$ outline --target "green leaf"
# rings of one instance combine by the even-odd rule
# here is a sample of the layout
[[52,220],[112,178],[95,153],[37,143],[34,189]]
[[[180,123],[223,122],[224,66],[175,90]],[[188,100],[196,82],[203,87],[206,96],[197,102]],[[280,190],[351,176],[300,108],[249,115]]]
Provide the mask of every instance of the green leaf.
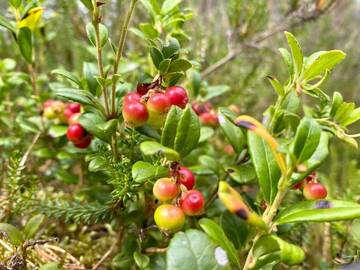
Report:
[[200,92],[201,84],[201,76],[199,72],[194,70],[192,73],[191,79],[191,83],[193,94],[194,97],[198,96],[199,92]]
[[150,261],[150,258],[146,255],[144,255],[140,253],[137,251],[135,251],[133,255],[136,264],[140,269],[144,269],[149,265]]
[[164,15],[168,13],[178,6],[182,1],[183,0],[165,0],[161,7],[161,14],[165,14]]
[[292,57],[290,53],[287,49],[283,48],[279,48],[279,51],[285,63],[287,64],[288,70],[290,77],[292,77],[294,73],[294,69],[292,61]]
[[[175,38],[171,37],[169,41],[164,47],[163,45],[162,52],[163,56],[164,54],[164,58],[170,58],[172,57],[179,52],[180,48],[180,46],[179,41]],[[176,2],[176,0],[169,0],[172,2]]]
[[200,123],[198,117],[192,109],[190,105],[187,105],[180,119],[176,130],[176,134],[174,144],[174,149],[183,157],[190,153],[197,145],[200,137]]
[[256,178],[256,175],[255,170],[253,166],[249,164],[242,164],[242,165],[235,167],[236,166],[228,167],[227,166],[226,170],[231,179],[240,184],[245,184],[250,182]]
[[92,11],[93,9],[92,0],[80,0],[88,10]]
[[151,47],[150,50],[150,54],[154,65],[158,70],[160,66],[161,61],[162,62],[164,58],[164,57],[162,53],[159,49],[155,47]]
[[355,107],[355,103],[352,102],[352,103],[343,102],[338,108],[337,110],[334,118],[338,123],[343,124],[349,118]]
[[154,28],[152,24],[148,23],[143,23],[139,24],[139,27],[143,33],[144,33],[146,37],[150,39],[154,39],[158,37],[159,35],[158,31]]
[[187,270],[191,269],[204,270],[210,270],[231,269],[226,258],[222,258],[216,257],[216,249],[214,245],[207,236],[206,234],[197,230],[191,229],[184,232],[179,232],[174,235],[169,244],[166,256],[167,266],[166,270]]
[[333,95],[333,96],[332,100],[333,98],[330,114],[333,118],[334,117],[338,109],[343,102],[343,98],[341,94],[340,93],[335,91]]
[[292,56],[292,60],[294,67],[295,76],[300,76],[301,72],[302,72],[303,62],[303,55],[302,50],[298,42],[294,36],[290,33],[285,31],[285,35],[287,39],[288,44],[291,50]]
[[210,219],[207,218],[203,218],[199,221],[199,225],[212,240],[226,251],[229,258],[232,263],[238,267],[240,267],[240,262],[238,258],[237,252],[233,244],[227,237],[222,228],[215,222]]
[[19,29],[17,37],[17,42],[20,49],[21,54],[22,54],[26,61],[30,64],[32,63],[32,34],[31,30],[27,27],[23,27]]
[[303,163],[307,169],[306,170],[305,172],[301,173],[293,173],[292,178],[291,185],[295,184],[302,180],[321,165],[324,160],[325,160],[329,153],[328,144],[329,146],[329,134],[326,132],[322,132],[321,135],[319,144],[315,151],[309,159]]
[[70,72],[62,69],[56,69],[51,71],[51,74],[59,75],[73,82],[79,86],[81,86],[81,83],[79,79],[74,75]]
[[93,95],[100,96],[101,92],[100,93],[99,89],[100,88],[98,82],[95,77],[96,75],[97,77],[98,71],[96,65],[92,63],[86,62],[84,62],[83,65],[83,74],[87,85],[89,90]]
[[85,129],[98,138],[104,141],[109,143],[111,142],[111,138],[115,131],[116,131],[117,123],[117,119],[113,119],[106,122],[102,117],[97,114],[93,113],[85,113],[80,116],[78,120],[79,122]]
[[160,140],[160,134],[154,128],[146,124],[136,128],[137,131],[142,134],[151,138],[153,138],[157,140]]
[[16,27],[14,26],[14,22],[10,21],[1,15],[0,16],[0,26],[2,26],[9,30],[10,31],[14,34],[16,33]]
[[150,163],[142,161],[137,161],[132,167],[132,178],[133,178],[135,182],[139,182],[141,183],[146,181],[150,181],[156,178],[159,178],[164,177],[168,175],[168,169],[161,166],[153,165]]
[[46,263],[46,264],[41,266],[39,270],[60,270],[59,265],[59,263],[55,262],[49,262],[51,263]]
[[278,95],[283,96],[285,93],[285,91],[283,87],[279,81],[274,77],[271,76],[267,76],[267,78],[271,84],[273,88],[278,94]]
[[45,218],[45,216],[41,214],[39,214],[34,216],[26,223],[24,230],[25,237],[26,239],[30,239],[33,238],[40,228]]
[[67,131],[67,126],[63,125],[52,125],[49,130],[48,133],[51,137],[55,138],[60,137],[66,135]]
[[164,146],[157,142],[149,141],[145,141],[140,144],[140,148],[141,152],[145,155],[161,155],[165,157],[170,160],[174,161],[178,161],[180,158],[180,157],[179,153],[172,149]]
[[347,126],[352,124],[358,121],[359,119],[360,121],[360,108],[357,108],[353,110],[349,115],[346,120],[345,119],[342,123],[343,126]]
[[331,70],[331,69],[345,58],[346,54],[343,52],[339,50],[332,50],[330,51],[323,51],[315,53],[308,58],[307,65],[304,71],[304,80],[310,80],[319,75],[323,73],[327,70]]
[[347,201],[333,200],[318,200],[316,201],[304,201],[291,206],[287,208],[280,212],[276,218],[276,223],[279,224],[289,223],[304,222],[325,222],[351,219],[360,218],[360,205],[357,203]]
[[162,61],[161,62],[159,66],[159,70],[161,75],[165,75],[168,71],[171,61],[171,59],[165,59]]
[[237,154],[241,152],[246,141],[245,135],[244,134],[242,130],[238,127],[230,120],[228,118],[224,113],[225,108],[220,108],[218,111],[218,118],[220,126],[230,144],[231,144]]
[[9,0],[10,4],[15,8],[19,8],[21,4],[22,0]]
[[253,253],[255,257],[255,266],[251,269],[262,269],[262,267],[273,261],[278,261],[290,266],[294,265],[299,264],[304,260],[305,256],[303,250],[299,247],[295,245],[289,243],[274,235],[269,235],[261,237],[255,244]]
[[296,159],[298,164],[300,164],[309,159],[317,148],[320,141],[321,133],[321,128],[319,124],[315,120],[311,118],[305,117],[301,121],[297,129],[293,146],[292,151]]
[[200,128],[200,134],[199,143],[201,143],[206,141],[213,136],[215,132],[213,128],[204,126]]
[[[99,24],[99,43],[100,48],[105,47],[103,46],[107,43],[109,35],[106,26],[100,23]],[[96,46],[96,31],[94,26],[91,22],[86,25],[86,30],[88,38],[91,43],[95,48]]]
[[206,101],[214,98],[224,94],[230,90],[230,87],[227,85],[212,85],[207,87],[207,92],[203,99],[204,100]]
[[191,62],[185,59],[177,59],[172,62],[171,62],[170,66],[168,70],[169,73],[174,72],[180,72],[180,71],[184,72],[191,68],[192,66]]
[[94,23],[89,22],[86,26],[86,30],[87,36],[89,40],[94,47],[96,47],[96,33],[95,28],[93,24]]
[[9,240],[14,246],[20,246],[24,242],[24,238],[22,232],[12,225],[7,223],[0,223],[0,231],[1,233],[5,233],[6,236]]
[[243,220],[228,211],[221,213],[220,220],[220,224],[228,238],[232,241],[236,249],[238,249],[242,247],[246,244],[246,240],[249,232],[249,229],[247,223]]
[[281,174],[280,170],[271,149],[265,140],[253,132],[248,132],[248,143],[251,157],[256,173],[259,182],[260,188],[264,196],[264,198],[269,204],[273,201],[277,192],[277,187]]
[[167,115],[166,119],[161,136],[161,144],[167,147],[173,148],[178,124],[182,115],[182,110],[178,107],[173,105]]

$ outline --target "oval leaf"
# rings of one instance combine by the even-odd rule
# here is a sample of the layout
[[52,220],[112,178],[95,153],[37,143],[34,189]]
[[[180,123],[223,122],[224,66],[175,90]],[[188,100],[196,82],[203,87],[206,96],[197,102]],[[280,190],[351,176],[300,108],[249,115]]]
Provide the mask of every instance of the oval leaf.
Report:
[[287,39],[288,44],[291,50],[292,56],[292,60],[294,68],[295,76],[299,76],[301,74],[303,65],[303,55],[302,50],[297,40],[291,33],[287,32],[285,32],[285,35]]
[[353,219],[356,218],[360,218],[360,205],[356,203],[347,201],[335,200],[319,200],[315,201],[304,201],[291,206],[284,210],[280,212],[276,219],[276,223],[279,224],[299,222],[309,221],[314,222],[318,222],[333,221]]
[[21,29],[20,27],[17,37],[18,38],[17,42],[20,49],[20,51],[26,61],[30,64],[32,63],[32,34],[31,30],[27,27],[22,27]]
[[24,232],[26,239],[30,239],[35,236],[36,232],[37,233],[45,218],[45,216],[41,214],[39,214],[34,216],[27,222],[27,223],[24,229]]
[[168,175],[168,169],[161,166],[157,166],[153,165],[150,163],[142,161],[137,161],[132,167],[132,176],[135,182],[142,182],[149,181],[155,178],[159,178],[164,177]]
[[24,239],[23,235],[20,230],[17,229],[17,228],[10,224],[6,223],[0,223],[0,233],[5,233],[6,236],[9,240],[14,246],[19,246],[23,243]]
[[140,149],[144,155],[161,155],[165,157],[170,160],[178,161],[180,158],[179,153],[174,150],[164,146],[157,142],[149,141],[145,141],[140,144]]
[[176,106],[172,106],[170,111],[168,113],[164,126],[161,136],[161,144],[167,147],[173,148],[176,134],[176,130],[182,114],[182,110],[178,107]]

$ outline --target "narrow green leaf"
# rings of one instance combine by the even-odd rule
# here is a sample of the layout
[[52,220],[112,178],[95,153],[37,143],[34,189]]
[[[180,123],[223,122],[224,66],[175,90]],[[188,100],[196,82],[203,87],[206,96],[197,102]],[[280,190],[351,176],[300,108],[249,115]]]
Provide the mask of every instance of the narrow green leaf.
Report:
[[166,14],[168,13],[178,6],[182,1],[183,0],[165,0],[162,5],[161,8],[161,14]]
[[20,246],[24,241],[24,237],[21,231],[17,229],[17,228],[10,224],[4,223],[0,223],[0,233],[5,233],[6,236],[9,240],[14,246]]
[[19,8],[21,4],[22,0],[11,0],[9,1],[11,5],[15,8]]
[[219,108],[218,113],[218,118],[220,126],[230,144],[231,144],[237,154],[241,152],[246,141],[246,138],[242,130],[238,127],[230,120],[228,118],[224,113],[225,108]]
[[187,270],[196,268],[198,270],[219,270],[224,269],[230,270],[230,268],[227,257],[223,255],[219,249],[212,243],[205,233],[194,229],[190,229],[185,232],[179,232],[174,235],[170,242],[166,255],[166,260],[167,270]]
[[92,0],[80,0],[88,10],[92,11],[93,9]]
[[306,67],[304,71],[304,80],[310,80],[319,75],[323,73],[327,70],[331,70],[331,69],[345,58],[346,54],[343,52],[339,50],[333,50],[329,51],[323,51],[315,53],[309,57],[309,59]]
[[206,101],[222,95],[230,91],[230,87],[227,85],[211,85],[213,86],[208,86],[206,89],[206,94],[203,98],[204,101]]
[[2,26],[10,31],[14,34],[16,33],[16,27],[14,26],[14,22],[10,21],[1,15],[0,16],[0,26]]
[[150,49],[150,53],[154,66],[158,69],[159,69],[160,63],[163,61],[164,57],[161,51],[155,47],[151,47]]
[[148,38],[150,39],[154,39],[158,37],[159,35],[158,31],[154,28],[152,24],[148,23],[142,23],[138,25],[144,35]]
[[164,146],[157,142],[149,141],[145,141],[140,144],[140,149],[144,155],[161,155],[165,157],[170,160],[177,161],[180,159],[179,153],[172,149]]
[[204,126],[200,128],[200,134],[199,143],[205,142],[206,141],[213,136],[215,132],[213,128],[205,126]]
[[98,82],[95,77],[96,75],[97,77],[98,73],[97,67],[95,64],[88,62],[84,62],[83,65],[83,75],[84,77],[89,90],[92,94],[96,96],[100,96],[101,92],[100,90],[100,86]]
[[278,95],[283,96],[285,93],[285,91],[283,87],[279,81],[274,77],[271,76],[267,76],[267,78],[271,84],[273,88],[278,94]]
[[79,79],[74,75],[70,72],[62,69],[56,69],[51,71],[51,74],[59,75],[73,82],[79,86],[80,88],[81,84],[81,83]]
[[270,148],[265,140],[253,132],[248,132],[248,143],[251,157],[256,173],[259,182],[260,188],[263,194],[266,201],[270,203],[273,201],[277,192],[277,187],[281,174],[279,167],[275,158]]
[[279,52],[280,52],[283,59],[286,64],[287,64],[288,70],[290,77],[292,77],[294,73],[294,69],[291,55],[289,51],[287,49],[283,48],[279,48]]
[[40,227],[44,221],[45,217],[44,215],[40,214],[33,216],[27,223],[25,226],[24,231],[25,237],[26,239],[30,239],[33,238],[40,228]]
[[141,183],[147,181],[151,181],[151,180],[167,176],[168,174],[168,169],[161,166],[153,165],[150,163],[142,161],[137,161],[132,167],[132,178],[133,178],[135,182],[139,182]]
[[192,109],[190,105],[187,105],[182,115],[176,130],[176,134],[174,144],[174,149],[183,157],[190,153],[197,145],[200,137],[200,123],[198,117]]
[[233,244],[227,237],[223,230],[217,223],[210,219],[206,218],[202,218],[199,222],[199,225],[212,240],[226,251],[229,258],[232,263],[238,267],[240,267],[240,262],[238,258],[237,252]]
[[289,32],[286,32],[285,30],[285,35],[287,39],[288,44],[291,50],[292,56],[292,61],[294,66],[294,70],[295,76],[300,76],[303,66],[303,55],[302,50],[296,38]]
[[23,27],[19,29],[17,37],[18,38],[17,42],[20,49],[21,53],[26,61],[30,64],[32,63],[32,34],[31,30],[27,27]]
[[333,95],[332,102],[332,104],[330,114],[333,118],[334,117],[338,109],[343,102],[343,98],[341,94],[340,93],[335,91]]
[[315,201],[304,201],[291,206],[287,208],[280,212],[276,218],[276,223],[280,224],[302,222],[325,222],[351,219],[360,218],[360,206],[358,203],[346,201],[334,200],[319,200]]
[[167,116],[163,129],[161,136],[161,144],[167,147],[174,148],[174,144],[176,133],[177,127],[180,120],[182,114],[182,110],[178,107],[176,106],[172,106]]
[[300,164],[309,159],[317,148],[320,141],[321,132],[321,128],[319,124],[315,120],[311,118],[305,117],[301,121],[297,129],[293,146],[292,152],[297,160],[298,164]]

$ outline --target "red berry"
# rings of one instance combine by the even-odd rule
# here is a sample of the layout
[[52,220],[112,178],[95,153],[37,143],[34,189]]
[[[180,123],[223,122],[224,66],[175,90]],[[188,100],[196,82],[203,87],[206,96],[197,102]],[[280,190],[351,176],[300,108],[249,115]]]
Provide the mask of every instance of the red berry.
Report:
[[136,90],[138,94],[142,96],[146,94],[148,94],[146,93],[150,90],[149,89],[150,84],[140,83],[138,83],[137,86]]
[[162,230],[177,231],[177,230],[181,229],[185,222],[185,216],[183,211],[178,207],[174,205],[167,204],[163,204],[157,208],[154,214],[154,218],[155,222],[160,229]]
[[304,197],[308,200],[324,199],[327,195],[327,191],[325,187],[321,183],[311,182],[304,186],[303,193]]
[[195,178],[193,174],[188,168],[184,167],[180,167],[180,169],[178,172],[179,180],[181,184],[185,186],[188,190],[190,190],[194,187],[195,183]]
[[207,112],[207,111],[204,105],[202,105],[196,102],[193,102],[192,104],[192,108],[198,116],[199,116],[204,113]]
[[123,105],[123,109],[122,111],[124,119],[127,124],[132,127],[137,127],[142,125],[145,124],[149,117],[149,115],[147,109],[145,105],[139,102],[128,102],[130,103],[126,103]]
[[180,201],[180,206],[186,215],[193,216],[201,214],[203,211],[204,203],[204,199],[202,193],[196,190],[191,190],[184,193]]
[[81,109],[81,105],[78,103],[71,103],[67,105],[67,109],[68,109],[73,113],[79,113]]
[[123,103],[126,104],[134,102],[140,102],[141,96],[137,93],[132,92],[127,94],[124,97]]
[[86,132],[86,131],[80,124],[76,123],[77,124],[73,124],[69,126],[68,125],[67,132],[67,138],[71,141],[76,142],[74,143],[79,143],[83,140],[87,133]]
[[55,100],[50,99],[48,100],[46,100],[43,105],[43,108],[47,108],[51,106],[52,106],[52,105],[54,101]]
[[83,139],[78,142],[75,143],[74,141],[74,145],[78,148],[82,148],[81,149],[87,148],[91,143],[91,139],[92,140],[90,135],[86,135]]
[[171,104],[169,98],[163,93],[162,93],[158,92],[160,93],[155,93],[152,95],[150,97],[147,102],[147,107],[150,113],[161,114],[165,114],[169,111]]
[[213,113],[208,113],[206,112],[200,115],[200,119],[203,125],[211,126],[213,127],[217,127],[218,125],[219,124],[217,115]]
[[67,117],[65,118],[69,120],[74,113],[69,107],[67,107],[64,112],[64,116]]
[[161,178],[156,181],[153,187],[153,193],[156,198],[162,202],[170,200],[174,198],[178,195],[179,191],[179,187],[173,179],[169,178]]
[[180,86],[171,86],[166,89],[166,95],[169,99],[171,104],[174,105],[175,105],[181,108],[185,108],[185,107],[189,100],[188,95],[185,89]]

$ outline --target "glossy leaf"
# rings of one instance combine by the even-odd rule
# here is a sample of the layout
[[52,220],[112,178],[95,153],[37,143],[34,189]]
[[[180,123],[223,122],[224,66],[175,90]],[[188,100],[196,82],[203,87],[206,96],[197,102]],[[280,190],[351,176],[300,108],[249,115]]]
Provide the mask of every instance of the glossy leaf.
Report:
[[137,161],[132,167],[132,178],[133,178],[135,182],[141,182],[150,181],[156,178],[159,178],[164,177],[168,175],[168,169],[163,167],[164,166],[159,166],[153,165],[150,163],[142,161]]
[[170,11],[178,6],[182,1],[183,0],[165,0],[162,5],[161,8],[161,12],[162,14],[166,14],[170,12]]
[[226,251],[230,261],[235,265],[240,268],[240,262],[238,258],[237,252],[233,244],[227,237],[222,228],[217,223],[210,219],[206,218],[202,218],[199,222],[200,227],[204,230],[207,235],[218,245],[224,249]]
[[292,56],[292,64],[293,62],[295,76],[299,76],[301,74],[303,65],[303,55],[302,50],[298,42],[294,36],[290,33],[285,31],[285,35],[287,39],[288,44],[291,50]]
[[331,221],[346,220],[351,219],[360,218],[360,205],[357,203],[347,201],[333,200],[319,200],[315,201],[304,201],[291,206],[287,208],[280,212],[276,218],[276,223],[279,224],[301,222],[326,222]]
[[290,77],[292,77],[294,73],[294,69],[292,61],[292,57],[290,53],[287,49],[283,48],[279,48],[279,51],[285,63],[287,64],[288,70]]
[[102,93],[99,90],[99,84],[95,77],[96,75],[97,77],[98,73],[96,65],[92,63],[86,62],[84,62],[83,67],[83,73],[85,80],[86,83],[90,92],[94,95],[98,96]]
[[220,108],[218,111],[218,118],[220,126],[225,135],[229,142],[232,146],[236,153],[239,154],[243,148],[244,145],[246,141],[245,135],[244,135],[242,130],[238,127],[230,120],[227,117],[223,112],[224,108]]
[[179,107],[175,106],[172,106],[169,112],[168,112],[161,136],[161,144],[168,147],[173,148],[178,124],[182,115],[182,111]]
[[134,260],[136,264],[140,269],[144,269],[149,265],[150,259],[147,255],[142,254],[137,251],[133,253]]
[[248,142],[251,159],[253,163],[259,183],[260,188],[263,194],[266,201],[271,203],[274,199],[276,195],[277,191],[278,182],[281,176],[281,172],[274,156],[269,146],[263,138],[252,132],[248,132]]
[[321,132],[321,128],[319,124],[315,120],[311,118],[305,117],[301,121],[297,129],[293,146],[292,152],[296,158],[298,165],[309,159],[317,148],[320,141]]
[[177,59],[172,62],[171,63],[168,70],[169,73],[174,72],[184,72],[191,68],[192,66],[191,62],[185,59]]
[[226,168],[226,172],[227,172],[231,179],[240,184],[245,184],[250,182],[256,178],[256,174],[255,170],[253,166],[249,164],[243,164],[239,166],[234,166],[228,167]]
[[159,65],[159,70],[161,75],[163,75],[167,73],[171,62],[171,59],[164,59],[164,61],[163,59]]
[[220,224],[228,238],[234,245],[236,249],[238,249],[245,245],[249,230],[248,226],[245,221],[227,211],[221,214],[220,219]]
[[329,148],[328,150],[329,142],[329,134],[326,132],[322,132],[321,135],[319,143],[317,147],[317,148],[309,159],[303,163],[306,167],[306,171],[302,172],[294,173],[292,177],[291,185],[295,184],[303,179],[320,166],[324,160],[325,160],[329,153]]
[[183,113],[179,122],[176,130],[176,134],[174,144],[174,149],[183,157],[190,153],[197,145],[200,137],[200,123],[198,117],[192,109],[190,105],[188,105],[183,112]]
[[309,80],[323,73],[327,70],[331,70],[331,69],[345,58],[346,54],[343,52],[339,50],[333,50],[329,51],[324,51],[315,53],[309,57],[309,59],[306,67],[304,71],[304,78],[305,80]]
[[165,157],[170,160],[177,161],[181,158],[180,157],[179,153],[172,149],[164,146],[157,142],[149,141],[145,141],[140,144],[140,149],[144,155],[160,155]]
[[[164,56],[164,58],[170,58],[172,57],[179,52],[180,48],[180,46],[179,41],[175,38],[171,37],[173,38],[170,38],[168,43],[164,45],[162,49],[162,53]],[[169,0],[172,2],[176,2],[176,0]]]
[[285,91],[283,87],[279,81],[274,77],[270,76],[267,76],[267,78],[271,84],[273,88],[277,93],[278,95],[283,96],[285,93]]
[[255,257],[255,266],[251,269],[260,269],[267,264],[274,261],[278,261],[290,266],[294,265],[299,264],[304,260],[305,256],[304,251],[299,247],[295,245],[289,243],[274,235],[268,235],[260,238],[255,244],[253,253]]
[[150,54],[153,62],[156,68],[159,68],[161,62],[163,61],[164,57],[161,51],[155,47],[151,47],[153,48],[150,48]]
[[20,49],[20,51],[26,61],[30,64],[32,63],[32,34],[31,30],[27,27],[23,27],[19,29],[17,37],[18,38],[17,42]]
[[24,232],[26,239],[30,239],[34,237],[40,228],[40,227],[43,223],[45,218],[45,216],[41,214],[40,214],[33,216],[26,224],[24,230]]
[[214,244],[210,240],[205,233],[194,229],[190,229],[185,232],[179,232],[174,235],[169,244],[166,256],[167,270],[171,270],[175,269],[180,270],[187,270],[191,269],[204,270],[213,270],[230,269],[229,263],[225,260],[221,261],[217,261],[217,257],[215,256],[216,248]]
[[98,138],[106,142],[110,142],[111,141],[111,137],[115,131],[116,130],[117,120],[115,119],[110,120],[106,122],[103,118],[96,114],[92,113],[85,113],[80,116],[78,120],[83,127],[89,132]]
[[79,79],[74,75],[70,72],[62,69],[54,69],[56,70],[52,70],[51,74],[59,75],[73,82],[79,86],[81,86],[81,83]]
[[6,223],[0,223],[0,233],[5,233],[6,236],[9,240],[14,246],[20,246],[24,241],[24,237],[21,231],[19,230],[14,226],[10,224]]
[[51,126],[48,132],[49,135],[54,138],[60,137],[66,135],[67,131],[67,126],[63,125],[51,125]]

